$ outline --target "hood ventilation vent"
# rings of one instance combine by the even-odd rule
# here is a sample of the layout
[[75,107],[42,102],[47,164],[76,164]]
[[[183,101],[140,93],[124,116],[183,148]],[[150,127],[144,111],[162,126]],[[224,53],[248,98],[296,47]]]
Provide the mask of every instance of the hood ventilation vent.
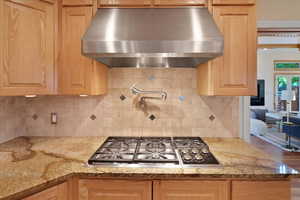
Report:
[[111,67],[195,67],[202,63],[221,55],[223,51],[223,38],[207,8],[100,8],[97,13],[82,40],[82,50],[83,54],[107,65]]

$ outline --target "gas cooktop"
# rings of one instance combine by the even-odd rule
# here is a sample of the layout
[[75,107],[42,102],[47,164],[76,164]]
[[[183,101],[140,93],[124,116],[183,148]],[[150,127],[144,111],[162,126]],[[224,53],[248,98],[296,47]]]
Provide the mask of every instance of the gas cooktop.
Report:
[[155,166],[159,163],[159,166],[187,166],[218,165],[219,163],[212,153],[211,153],[207,144],[199,137],[109,137],[91,157],[88,161],[88,165],[110,165],[143,166],[143,165],[150,166]]

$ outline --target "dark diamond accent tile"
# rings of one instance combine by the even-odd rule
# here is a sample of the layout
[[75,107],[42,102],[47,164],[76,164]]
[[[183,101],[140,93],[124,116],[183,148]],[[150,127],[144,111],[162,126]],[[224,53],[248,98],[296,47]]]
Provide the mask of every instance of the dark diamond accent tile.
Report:
[[210,115],[209,119],[212,121],[214,121],[215,117],[214,115]]
[[120,98],[123,102],[126,98],[126,96],[122,95],[121,94]]
[[91,115],[90,118],[91,120],[95,120],[97,117],[95,115]]
[[153,120],[157,119],[156,118],[153,114],[149,116],[149,119],[153,121]]
[[38,115],[36,114],[35,113],[32,117],[33,120],[37,120],[38,119]]

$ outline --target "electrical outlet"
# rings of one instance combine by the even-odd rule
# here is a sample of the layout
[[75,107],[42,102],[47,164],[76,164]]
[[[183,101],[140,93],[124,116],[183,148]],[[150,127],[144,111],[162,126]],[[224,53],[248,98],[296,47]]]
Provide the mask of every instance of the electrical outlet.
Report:
[[57,113],[51,113],[51,124],[56,125],[57,123]]

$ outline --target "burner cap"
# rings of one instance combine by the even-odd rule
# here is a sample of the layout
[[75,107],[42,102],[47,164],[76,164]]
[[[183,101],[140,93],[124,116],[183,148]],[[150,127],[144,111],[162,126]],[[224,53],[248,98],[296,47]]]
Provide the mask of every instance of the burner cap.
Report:
[[197,148],[192,148],[191,151],[193,154],[198,154],[199,153],[199,149]]
[[207,154],[209,153],[209,150],[207,148],[203,148],[201,149],[202,153]]
[[192,160],[192,156],[188,154],[184,154],[186,155],[183,155],[183,159],[187,161],[188,161]]
[[195,159],[199,161],[204,159],[204,157],[200,154],[196,154],[195,157]]
[[166,151],[166,145],[162,142],[158,141],[155,141],[147,143],[145,148],[148,152],[155,153],[161,153]]

